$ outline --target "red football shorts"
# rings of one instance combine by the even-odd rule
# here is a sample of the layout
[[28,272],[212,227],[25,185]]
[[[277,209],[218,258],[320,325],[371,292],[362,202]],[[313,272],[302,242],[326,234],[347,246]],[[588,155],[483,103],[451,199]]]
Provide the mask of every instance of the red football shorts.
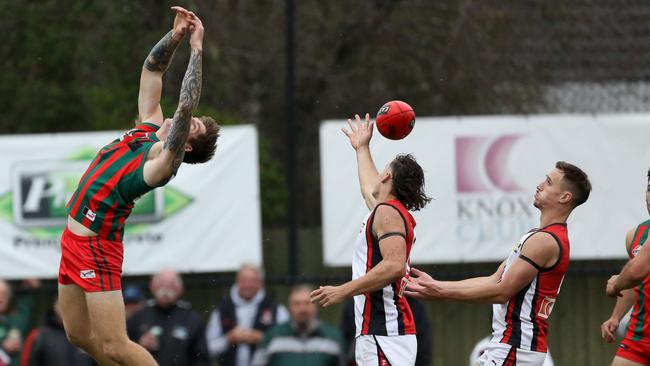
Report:
[[626,359],[633,362],[639,363],[645,365],[650,365],[650,343],[635,341],[627,337],[626,336],[619,346],[617,351],[616,356]]
[[61,238],[61,257],[58,280],[60,284],[67,285],[74,284],[80,287],[86,292],[110,291],[121,290],[121,278],[123,258],[123,246],[121,242],[102,239],[97,236],[87,237],[77,235],[65,228]]

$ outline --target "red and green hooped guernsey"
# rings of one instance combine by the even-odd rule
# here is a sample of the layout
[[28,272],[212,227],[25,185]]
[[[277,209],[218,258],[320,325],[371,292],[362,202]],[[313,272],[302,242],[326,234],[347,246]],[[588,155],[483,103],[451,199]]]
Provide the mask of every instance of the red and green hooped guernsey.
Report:
[[159,141],[155,133],[159,127],[150,123],[143,123],[126,133],[121,137],[104,146],[93,160],[80,180],[77,188],[68,203],[68,211],[70,216],[83,225],[98,234],[100,238],[115,241],[122,241],[125,221],[131,212],[135,200],[145,193],[155,189],[144,182],[143,169],[147,155],[153,144]]
[[[626,338],[636,341],[650,342],[650,318],[648,313],[650,309],[650,276],[646,276],[641,284],[635,290],[635,301],[628,327]],[[648,232],[650,228],[650,219],[638,225],[633,238],[629,251],[629,257],[635,258],[639,251],[643,246],[648,236]]]

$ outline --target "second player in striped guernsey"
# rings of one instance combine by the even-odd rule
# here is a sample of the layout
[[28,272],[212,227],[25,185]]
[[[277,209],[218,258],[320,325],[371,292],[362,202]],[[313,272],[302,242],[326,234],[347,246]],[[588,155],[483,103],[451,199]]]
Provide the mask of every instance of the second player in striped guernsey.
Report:
[[437,281],[427,274],[416,269],[411,270],[418,278],[411,278],[406,293],[415,297],[433,300],[452,300],[468,302],[493,304],[492,338],[486,350],[479,359],[480,365],[499,366],[521,365],[542,366],[546,357],[547,347],[548,319],[559,294],[562,282],[568,268],[570,248],[566,221],[573,210],[587,200],[592,187],[585,173],[576,166],[563,162],[557,162],[555,169],[551,170],[537,187],[533,205],[540,210],[540,225],[522,236],[507,258],[493,275],[459,281]]
[[430,200],[424,193],[424,174],[422,169],[411,155],[398,155],[379,173],[375,166],[369,148],[373,126],[367,113],[363,123],[357,114],[355,124],[348,120],[350,130],[344,129],[356,153],[362,195],[370,211],[364,219],[355,244],[353,263],[353,280],[339,286],[323,286],[312,293],[312,300],[324,306],[336,304],[348,297],[354,296],[356,332],[355,355],[357,365],[406,366],[414,365],[417,353],[416,326],[408,303],[402,294],[410,268],[410,253],[415,241],[415,221],[410,212],[423,208]]

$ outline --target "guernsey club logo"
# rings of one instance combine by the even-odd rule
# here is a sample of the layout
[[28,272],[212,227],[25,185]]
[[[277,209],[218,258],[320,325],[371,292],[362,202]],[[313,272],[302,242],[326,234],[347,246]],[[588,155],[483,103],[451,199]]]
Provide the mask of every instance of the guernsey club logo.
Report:
[[[59,235],[67,220],[67,203],[74,192],[81,177],[96,152],[92,149],[82,149],[66,160],[44,161],[18,161],[14,163],[10,171],[11,177],[11,191],[0,194],[0,218],[10,222],[34,235],[41,237]],[[127,231],[142,229],[144,225],[160,221],[190,204],[192,198],[171,187],[167,186],[149,192],[138,199],[127,222],[140,225],[127,225]],[[95,213],[89,210],[83,214],[94,219]]]
[[526,136],[518,134],[509,134],[496,137],[474,136],[467,136],[457,137],[455,141],[456,173],[456,188],[458,193],[485,193],[499,191],[508,193],[521,192],[522,188],[514,179],[508,169],[509,158],[513,148],[519,140]]

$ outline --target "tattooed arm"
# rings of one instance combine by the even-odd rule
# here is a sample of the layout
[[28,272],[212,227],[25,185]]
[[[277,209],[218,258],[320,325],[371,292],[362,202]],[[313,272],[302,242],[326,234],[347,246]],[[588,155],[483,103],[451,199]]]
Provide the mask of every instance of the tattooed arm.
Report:
[[182,83],[178,106],[173,118],[172,125],[168,136],[165,140],[159,155],[145,164],[144,171],[144,178],[146,183],[151,186],[155,186],[166,183],[177,171],[183,160],[192,121],[192,114],[200,99],[202,80],[202,48],[203,28],[199,19],[192,14],[194,29],[190,40],[191,52],[189,63]]
[[163,74],[170,63],[176,49],[190,25],[189,17],[184,9],[180,8],[176,11],[173,29],[169,32],[152,48],[143,65],[140,81],[140,86],[138,98],[139,122],[150,122],[158,125],[162,124],[164,118],[160,104],[163,83],[162,78]]

